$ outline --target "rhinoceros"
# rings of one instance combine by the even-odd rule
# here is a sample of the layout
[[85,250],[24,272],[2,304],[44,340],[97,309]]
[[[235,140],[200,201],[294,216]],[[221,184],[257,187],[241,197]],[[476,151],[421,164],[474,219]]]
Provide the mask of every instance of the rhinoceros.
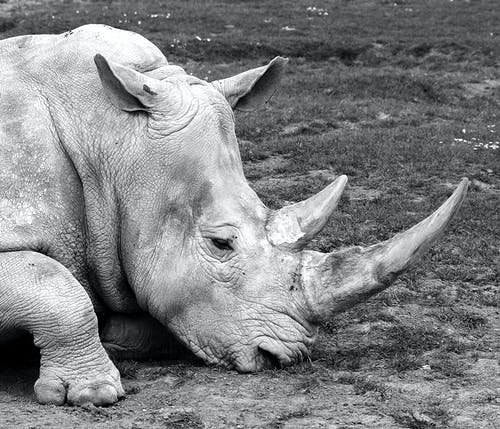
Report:
[[287,366],[307,356],[321,322],[384,289],[427,250],[450,221],[466,195],[468,182],[465,178],[446,202],[434,214],[412,228],[384,242],[367,247],[355,247],[324,253],[304,249],[314,236],[319,233],[335,209],[347,180],[343,175],[311,198],[274,211],[267,208],[245,180],[234,127],[233,110],[251,111],[270,100],[288,61],[278,56],[268,64],[228,78],[209,83],[186,73],[181,67],[170,65],[156,46],[138,34],[101,25],[87,25],[61,35],[18,36],[0,42],[1,67],[0,216],[0,337],[4,343],[28,331],[41,354],[39,377],[34,387],[38,402],[45,404],[112,404],[124,395],[119,373],[105,351],[121,351],[132,357],[155,349],[157,341],[173,337],[207,363],[249,372],[278,365]]

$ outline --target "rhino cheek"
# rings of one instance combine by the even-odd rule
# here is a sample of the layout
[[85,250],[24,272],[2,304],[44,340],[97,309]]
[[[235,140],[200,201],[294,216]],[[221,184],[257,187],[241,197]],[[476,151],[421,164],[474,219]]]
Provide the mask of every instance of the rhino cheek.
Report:
[[[170,200],[163,200],[162,190],[139,190],[133,198],[129,197],[121,221],[121,252],[128,280],[140,300],[148,300],[152,306],[154,300],[146,298],[150,295],[159,295],[170,285],[175,288],[176,278],[182,280],[192,276],[184,270],[195,262],[190,261],[190,244],[194,239],[197,220],[212,201],[210,190],[211,184],[207,180],[196,186],[192,183],[182,184],[172,181],[171,186],[173,190]],[[146,202],[143,197],[144,193],[151,196]]]
[[[229,325],[229,319],[222,323],[220,315],[216,314],[211,307],[209,302],[195,302],[186,307],[186,301],[178,303],[176,314],[171,313],[168,317],[168,327],[177,337],[180,341],[196,355],[209,364],[221,365],[231,367],[230,360],[225,359],[230,355],[229,350],[230,348],[228,343],[230,339],[220,333]],[[173,313],[176,310],[169,305]]]

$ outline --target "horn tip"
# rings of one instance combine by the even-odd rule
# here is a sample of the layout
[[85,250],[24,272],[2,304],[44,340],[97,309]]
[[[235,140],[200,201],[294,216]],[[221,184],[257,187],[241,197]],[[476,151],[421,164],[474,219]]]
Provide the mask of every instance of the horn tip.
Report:
[[332,188],[342,189],[342,191],[345,187],[348,181],[348,177],[346,175],[342,175],[338,177],[331,183]]
[[271,59],[271,63],[278,63],[282,65],[286,65],[289,61],[289,59],[288,57],[276,56],[272,61]]
[[462,178],[461,182],[459,184],[453,194],[458,197],[461,198],[465,197],[466,194],[468,190],[470,182],[468,178]]

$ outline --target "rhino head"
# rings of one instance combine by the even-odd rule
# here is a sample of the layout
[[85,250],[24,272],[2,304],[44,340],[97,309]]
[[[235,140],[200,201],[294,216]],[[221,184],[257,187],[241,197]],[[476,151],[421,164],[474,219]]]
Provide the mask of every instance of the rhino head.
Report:
[[278,57],[267,65],[230,78],[209,83],[188,75],[181,69],[168,65],[163,72],[141,73],[97,55],[95,59],[103,87],[111,103],[128,116],[136,131],[127,147],[126,157],[128,165],[116,188],[120,212],[120,258],[125,274],[140,307],[155,317],[197,355],[209,363],[221,364],[246,373],[275,365],[287,365],[305,358],[315,338],[318,324],[388,287],[395,278],[420,258],[438,237],[456,212],[466,194],[468,183],[465,178],[452,196],[432,215],[417,225],[387,241],[368,247],[347,248],[330,253],[321,253],[304,249],[313,237],[320,232],[335,209],[347,181],[346,176],[341,176],[319,193],[304,201],[274,211],[267,208],[248,184],[244,176],[234,126],[233,109],[249,111],[266,102],[274,92],[288,60]]

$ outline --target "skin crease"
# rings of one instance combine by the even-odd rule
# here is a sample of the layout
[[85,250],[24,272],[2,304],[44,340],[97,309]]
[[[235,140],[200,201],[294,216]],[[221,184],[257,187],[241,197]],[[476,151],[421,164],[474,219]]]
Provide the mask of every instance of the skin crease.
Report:
[[[1,250],[33,250],[42,252],[64,264],[88,292],[97,313],[108,311],[123,313],[148,312],[177,335],[179,339],[207,362],[221,364],[243,371],[257,370],[269,363],[259,350],[259,346],[272,354],[285,365],[306,355],[315,333],[302,314],[300,288],[289,289],[300,264],[300,255],[275,250],[268,242],[265,229],[268,211],[244,179],[234,127],[233,113],[226,99],[212,86],[169,67],[165,59],[155,47],[136,35],[127,40],[127,50],[116,48],[124,39],[112,34],[119,31],[96,26],[86,26],[64,35],[13,39],[2,47],[8,64],[15,72],[15,82],[8,94],[14,99],[19,92],[31,103],[11,104],[14,129],[4,129],[1,161],[13,166],[18,147],[29,145],[33,158],[22,160],[26,172],[22,181],[10,171],[10,183],[1,182],[0,195],[7,195],[8,189],[22,189],[19,195],[8,195],[9,203],[15,200],[16,210],[26,201],[31,201],[23,219],[10,219],[3,209],[0,225],[6,233],[0,240]],[[142,94],[152,103],[146,111],[126,112],[111,104],[98,78],[92,56],[97,52],[120,65],[142,66],[161,79]],[[211,239],[229,240],[234,250],[219,250]],[[36,171],[32,194],[23,193],[32,183],[28,176]],[[26,65],[18,57],[19,45],[24,51]],[[75,69],[76,77],[67,71]]]

